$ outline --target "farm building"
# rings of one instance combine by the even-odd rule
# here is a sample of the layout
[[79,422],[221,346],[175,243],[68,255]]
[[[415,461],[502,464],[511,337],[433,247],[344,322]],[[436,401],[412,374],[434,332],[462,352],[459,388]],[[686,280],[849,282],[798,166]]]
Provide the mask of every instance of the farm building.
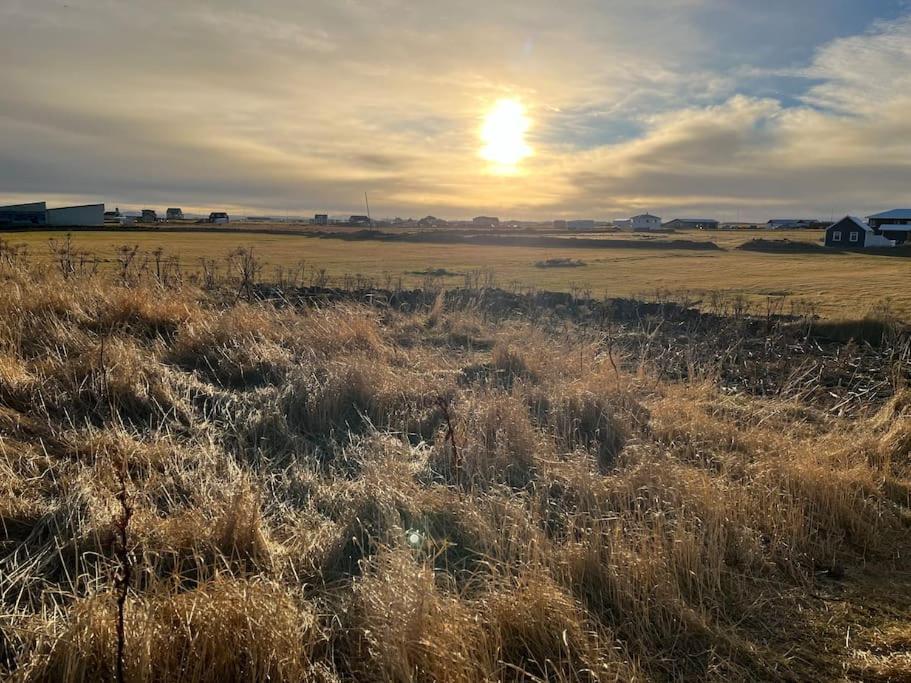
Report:
[[47,221],[46,202],[36,202],[32,203],[4,206],[0,207],[0,224],[5,225],[45,225]]
[[766,227],[771,230],[794,229],[801,229],[810,227],[818,222],[816,219],[772,219],[767,222]]
[[884,212],[867,217],[868,224],[875,233],[894,241],[898,244],[903,244],[909,240],[909,233],[911,233],[911,209],[895,209]]
[[719,227],[719,222],[713,219],[695,218],[678,218],[663,224],[664,229],[679,230],[688,229],[717,230]]
[[660,217],[646,213],[634,216],[630,219],[630,226],[633,231],[644,231],[659,230],[662,226]]
[[208,222],[214,224],[225,224],[230,222],[229,215],[225,212],[211,212],[208,219]]
[[826,231],[825,242],[826,246],[841,248],[875,248],[892,247],[896,245],[895,241],[876,233],[872,227],[858,218],[847,216],[830,226]]
[[166,213],[166,220],[181,220],[185,217],[181,208],[167,208]]
[[474,227],[494,228],[499,227],[500,221],[499,217],[479,216],[472,219],[472,223]]
[[48,209],[46,213],[46,221],[48,225],[63,226],[100,226],[104,224],[104,204],[92,204],[88,205]]
[[314,224],[319,225],[329,225],[329,218],[328,214],[315,214],[314,219]]

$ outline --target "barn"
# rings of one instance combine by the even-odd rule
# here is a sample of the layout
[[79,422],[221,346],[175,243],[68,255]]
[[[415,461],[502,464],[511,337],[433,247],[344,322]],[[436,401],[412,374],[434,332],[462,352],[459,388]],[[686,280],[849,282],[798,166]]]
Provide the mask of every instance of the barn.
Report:
[[43,225],[47,222],[46,202],[34,202],[34,203],[0,206],[0,225]]
[[852,249],[894,247],[896,242],[877,234],[868,224],[853,216],[848,216],[833,224],[826,230],[825,245],[829,247]]
[[47,210],[47,224],[58,226],[100,226],[104,224],[104,204],[92,204],[87,205],[67,207],[63,207]]

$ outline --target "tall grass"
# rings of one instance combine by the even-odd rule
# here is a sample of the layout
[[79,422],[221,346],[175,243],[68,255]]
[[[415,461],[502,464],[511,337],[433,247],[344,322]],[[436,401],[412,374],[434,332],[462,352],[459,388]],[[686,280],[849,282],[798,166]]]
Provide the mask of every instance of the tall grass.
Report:
[[[236,283],[222,289],[123,276],[114,281],[90,272],[35,272],[12,260],[0,265],[0,667],[12,680],[111,681],[117,668],[116,587],[119,476],[129,477],[129,551],[134,573],[124,605],[124,674],[127,681],[318,680],[725,680],[838,677],[853,654],[816,597],[827,582],[862,572],[885,581],[911,548],[911,403],[907,388],[867,413],[845,418],[795,400],[734,395],[705,374],[705,381],[669,382],[650,370],[648,358],[582,326],[492,317],[432,300],[427,308],[407,313],[355,304],[293,307],[238,300]],[[884,671],[911,676],[896,657]]]

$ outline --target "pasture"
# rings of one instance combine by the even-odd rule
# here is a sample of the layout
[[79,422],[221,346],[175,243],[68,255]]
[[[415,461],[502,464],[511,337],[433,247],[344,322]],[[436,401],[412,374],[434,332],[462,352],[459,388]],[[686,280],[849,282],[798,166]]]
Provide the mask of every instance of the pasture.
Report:
[[[715,242],[717,250],[678,249],[655,245],[648,248],[580,247],[574,236],[566,236],[566,246],[526,246],[519,235],[515,245],[447,244],[319,237],[312,233],[266,234],[236,230],[220,232],[192,232],[100,230],[73,232],[73,246],[112,261],[123,244],[140,247],[140,257],[161,247],[166,255],[179,256],[183,272],[198,270],[203,259],[214,260],[214,267],[223,267],[226,254],[239,248],[252,248],[263,265],[262,279],[275,279],[277,268],[298,273],[310,282],[319,277],[331,285],[365,281],[380,287],[419,287],[427,284],[428,272],[442,286],[461,286],[469,273],[482,271],[502,288],[589,292],[594,297],[634,297],[648,299],[671,296],[699,302],[707,308],[710,293],[724,292],[727,297],[743,298],[758,311],[772,305],[782,312],[810,310],[826,318],[860,317],[885,304],[896,317],[911,320],[911,296],[907,289],[910,261],[899,253],[888,255],[826,251],[769,253],[742,250],[738,247],[754,239],[783,240],[817,245],[823,234],[817,231],[694,232],[649,236],[606,234],[604,239],[654,242],[672,239]],[[65,232],[37,231],[6,234],[9,244],[26,244],[34,259],[50,258],[48,239],[64,240]],[[538,268],[539,263],[561,260],[575,263],[573,268]]]

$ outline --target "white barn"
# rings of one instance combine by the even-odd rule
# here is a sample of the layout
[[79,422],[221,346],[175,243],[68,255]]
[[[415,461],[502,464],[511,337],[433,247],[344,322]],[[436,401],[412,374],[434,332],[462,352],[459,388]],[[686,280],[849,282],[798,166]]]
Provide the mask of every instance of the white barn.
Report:
[[647,213],[646,213],[634,216],[630,219],[630,226],[633,231],[642,231],[661,230],[661,218]]

